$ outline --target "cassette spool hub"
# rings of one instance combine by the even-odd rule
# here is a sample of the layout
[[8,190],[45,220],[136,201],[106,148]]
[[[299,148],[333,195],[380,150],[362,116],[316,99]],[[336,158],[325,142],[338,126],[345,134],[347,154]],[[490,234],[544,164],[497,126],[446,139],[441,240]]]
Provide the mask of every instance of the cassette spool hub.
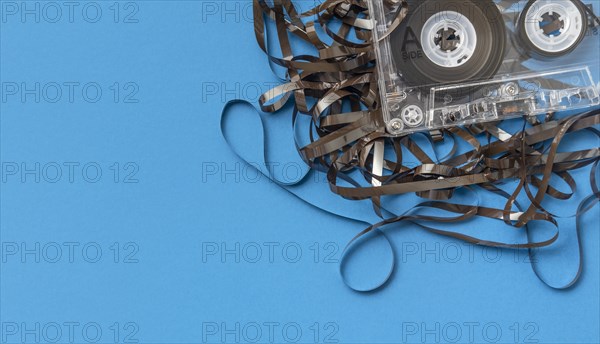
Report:
[[583,4],[579,1],[534,0],[528,2],[519,17],[517,25],[517,37],[524,53],[537,58],[553,58],[568,54],[575,50],[585,36],[587,29],[586,21],[587,15]]
[[486,79],[494,75],[503,61],[505,42],[504,22],[500,12],[493,2],[472,0],[426,0],[424,1],[409,1],[409,14],[405,21],[391,37],[392,52],[397,65],[402,66],[402,74],[408,84],[415,85],[424,85],[436,83],[451,83],[474,79]]

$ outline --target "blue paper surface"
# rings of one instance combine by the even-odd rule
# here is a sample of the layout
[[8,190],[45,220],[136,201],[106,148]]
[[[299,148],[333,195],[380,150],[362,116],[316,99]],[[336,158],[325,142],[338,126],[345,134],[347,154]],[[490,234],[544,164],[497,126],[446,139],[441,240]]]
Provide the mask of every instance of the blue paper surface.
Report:
[[[525,252],[481,248],[429,234],[410,224],[388,229],[397,264],[390,282],[380,291],[362,294],[345,287],[337,269],[346,242],[367,225],[326,213],[298,199],[239,160],[226,145],[219,128],[221,112],[227,100],[242,98],[256,104],[260,94],[279,83],[254,39],[251,1],[0,1],[0,6],[0,79],[2,87],[0,138],[2,173],[0,200],[0,318],[2,343],[68,342],[213,343],[257,342],[346,343],[498,342],[503,343],[596,343],[600,341],[600,248],[598,206],[583,216],[584,272],[579,284],[567,291],[555,291],[545,286],[535,277]],[[274,172],[284,181],[293,181],[304,172],[293,146],[289,111],[264,116]],[[312,203],[363,221],[375,220],[369,204],[346,202],[331,194],[323,176],[310,176],[305,197]],[[383,277],[390,265],[391,249],[380,237],[351,261],[352,282],[371,281]],[[240,106],[229,129],[239,147],[258,159],[262,157],[261,127],[253,110]],[[564,242],[551,257],[556,280],[575,269],[572,242],[574,218],[559,219]],[[574,174],[582,197],[590,193],[588,169]],[[579,202],[570,200],[555,207],[567,214],[574,213]],[[581,134],[582,146],[599,146],[597,137]],[[491,231],[505,229],[501,223],[485,223]],[[419,200],[408,194],[401,203],[414,204]]]

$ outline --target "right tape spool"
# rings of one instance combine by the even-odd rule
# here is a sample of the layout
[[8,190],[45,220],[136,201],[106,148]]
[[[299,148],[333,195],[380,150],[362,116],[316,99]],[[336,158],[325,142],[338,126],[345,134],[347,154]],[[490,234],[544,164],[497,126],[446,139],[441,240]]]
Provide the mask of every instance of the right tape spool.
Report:
[[543,59],[561,57],[574,51],[584,38],[588,29],[587,16],[585,5],[580,0],[531,0],[525,6],[518,19],[517,25],[517,33],[518,45],[525,54],[534,58]]

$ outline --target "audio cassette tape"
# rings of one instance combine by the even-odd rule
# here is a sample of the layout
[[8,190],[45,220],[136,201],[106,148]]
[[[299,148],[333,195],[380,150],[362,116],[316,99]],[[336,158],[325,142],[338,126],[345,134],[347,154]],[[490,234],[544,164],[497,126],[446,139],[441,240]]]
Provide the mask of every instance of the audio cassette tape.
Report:
[[[600,20],[597,13],[600,6],[599,0],[502,0],[409,0],[404,4],[397,0],[368,0],[371,17],[374,22],[374,35],[382,110],[387,130],[390,134],[399,136],[417,132],[438,130],[455,126],[496,121],[523,116],[530,116],[557,111],[581,109],[600,104],[600,32]],[[406,18],[394,28],[395,13],[406,3],[408,7]]]

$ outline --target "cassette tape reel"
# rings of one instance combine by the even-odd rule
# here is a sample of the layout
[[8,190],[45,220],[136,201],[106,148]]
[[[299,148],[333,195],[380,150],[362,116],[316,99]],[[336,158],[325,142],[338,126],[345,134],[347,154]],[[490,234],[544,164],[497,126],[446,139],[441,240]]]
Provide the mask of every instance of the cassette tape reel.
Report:
[[382,109],[388,132],[393,135],[404,135],[421,131],[430,131],[460,125],[485,122],[571,109],[580,109],[600,104],[598,75],[600,66],[600,20],[595,12],[600,6],[599,0],[502,0],[408,0],[408,14],[400,26],[390,33],[391,15],[399,6],[397,1],[383,0],[368,0],[374,23]]

